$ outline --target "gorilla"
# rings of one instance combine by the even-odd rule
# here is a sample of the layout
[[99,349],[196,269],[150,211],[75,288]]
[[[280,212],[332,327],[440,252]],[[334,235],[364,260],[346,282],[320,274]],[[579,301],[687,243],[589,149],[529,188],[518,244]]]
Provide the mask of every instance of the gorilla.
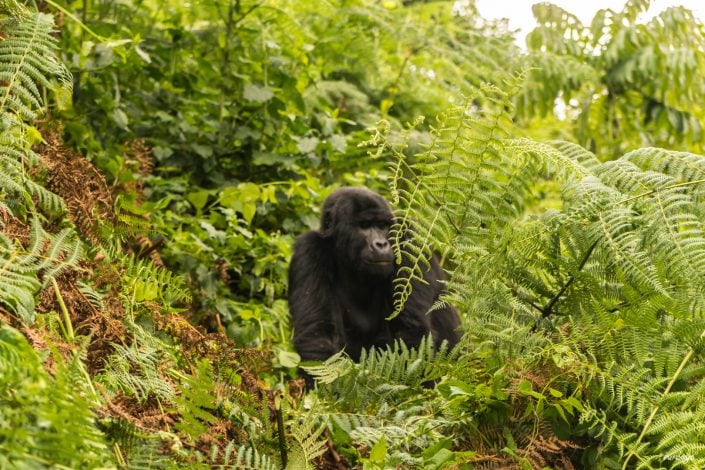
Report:
[[288,299],[294,330],[294,345],[302,360],[324,360],[343,349],[353,360],[358,361],[363,348],[384,347],[399,339],[409,347],[417,347],[424,336],[431,334],[436,348],[446,339],[452,348],[459,340],[459,317],[453,306],[447,305],[428,313],[430,308],[444,290],[443,273],[434,256],[429,261],[429,268],[423,275],[426,284],[414,279],[412,292],[400,314],[391,320],[385,320],[393,311],[393,282],[397,268],[394,252],[388,238],[394,217],[390,206],[381,196],[365,188],[345,187],[332,192],[324,202],[320,229],[307,232],[297,238],[290,266]]

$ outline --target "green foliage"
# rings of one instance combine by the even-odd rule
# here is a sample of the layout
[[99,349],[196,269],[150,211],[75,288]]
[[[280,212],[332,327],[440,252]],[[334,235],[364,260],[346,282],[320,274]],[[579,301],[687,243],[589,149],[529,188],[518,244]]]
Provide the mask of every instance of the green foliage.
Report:
[[151,260],[138,259],[115,252],[111,257],[114,261],[119,262],[123,270],[122,294],[125,300],[126,308],[131,311],[139,304],[158,301],[166,310],[178,303],[189,300],[190,296],[181,278],[175,276],[171,271],[155,265]]
[[212,413],[216,405],[210,392],[213,388],[213,374],[212,365],[204,360],[198,364],[194,375],[187,377],[179,388],[180,394],[174,402],[182,419],[175,427],[192,441],[196,440],[202,435],[209,431],[208,425],[215,423],[217,419]]
[[[161,253],[168,266],[185,275],[193,298],[194,317],[199,323],[222,324],[246,345],[267,343],[269,332],[277,332],[280,319],[268,320],[275,299],[285,296],[287,267],[293,236],[318,224],[318,209],[331,184],[343,178],[383,188],[383,162],[366,161],[362,175],[344,176],[346,171],[359,171],[363,152],[355,145],[367,136],[366,129],[383,116],[397,123],[412,119],[418,114],[434,115],[445,107],[449,98],[491,78],[497,67],[513,62],[511,38],[495,25],[479,21],[473,4],[463,4],[463,15],[453,13],[454,2],[388,4],[367,0],[320,2],[216,0],[196,5],[170,2],[168,9],[158,2],[107,4],[66,3],[85,23],[65,22],[61,49],[76,78],[74,107],[62,110],[66,139],[93,160],[117,183],[141,180],[124,156],[125,141],[142,137],[151,148],[154,161],[153,175],[147,178],[146,191],[155,231],[167,240]],[[87,39],[85,26],[96,34]],[[110,39],[96,43],[96,35]]]
[[96,418],[92,410],[98,402],[84,368],[78,358],[64,363],[57,354],[58,368],[53,376],[46,372],[38,355],[18,331],[6,325],[0,327],[0,372],[3,378],[0,388],[0,466],[7,468],[42,468],[56,466],[76,468],[94,468],[112,465],[112,459],[104,438],[95,426]]
[[55,235],[51,235],[43,230],[37,219],[33,219],[29,242],[26,248],[13,242],[7,235],[0,233],[0,263],[3,267],[0,271],[0,291],[2,291],[2,301],[25,322],[32,323],[34,319],[35,294],[62,270],[70,266],[75,266],[82,257],[82,247],[73,230],[66,229]]
[[[381,466],[417,466],[436,456],[434,452],[421,457],[418,452],[442,442],[444,430],[450,422],[443,416],[441,400],[434,400],[439,394],[427,386],[452,371],[452,363],[459,357],[444,349],[434,354],[432,341],[423,340],[418,349],[408,349],[402,342],[385,350],[364,351],[359,362],[355,364],[343,355],[336,355],[320,365],[303,367],[317,380],[316,396],[309,396],[311,410],[325,419],[336,441],[349,458]],[[362,445],[371,449],[369,458],[363,459],[356,447]],[[449,441],[436,447],[436,451],[451,446]]]
[[[0,4],[4,12],[0,16],[0,32],[4,36],[0,44],[0,128],[0,187],[3,203],[0,207],[12,213],[17,211],[22,214],[33,206],[32,197],[36,198],[39,207],[49,212],[56,212],[63,209],[63,202],[41,186],[26,177],[26,166],[37,164],[38,158],[30,149],[31,145],[41,141],[40,133],[24,121],[34,121],[43,110],[44,100],[41,88],[54,89],[60,94],[70,92],[67,68],[56,59],[55,51],[57,44],[54,34],[54,21],[51,15],[33,12],[13,1],[3,0]],[[60,81],[56,87],[51,80],[56,78]]]
[[156,337],[150,335],[135,324],[133,332],[136,335],[130,347],[117,344],[113,345],[116,352],[108,358],[103,371],[97,379],[111,391],[133,397],[139,402],[144,402],[150,398],[154,398],[161,401],[169,402],[173,401],[175,394],[174,386],[166,376],[166,372],[174,366],[173,359]]
[[535,4],[533,10],[538,26],[527,36],[529,77],[517,98],[518,115],[524,118],[552,113],[558,100],[580,144],[596,152],[601,159],[618,157],[624,152],[648,145],[703,151],[703,125],[705,121],[702,106],[692,104],[703,102],[705,87],[701,78],[705,70],[705,35],[702,23],[683,7],[668,8],[647,22],[640,20],[640,15],[650,7],[651,1],[630,1],[619,11],[608,9],[598,10],[590,25],[583,25],[578,18],[558,6],[548,3]]
[[[322,364],[314,366],[304,366],[304,369],[314,377],[319,384],[321,396],[336,396],[341,401],[340,410],[364,409],[368,405],[374,406],[384,401],[399,401],[417,393],[424,384],[439,379],[443,374],[442,364],[452,361],[455,356],[444,349],[436,353],[433,349],[433,342],[425,338],[417,349],[408,349],[403,342],[398,342],[387,350],[371,350],[363,352],[357,365],[341,353],[334,355]],[[323,385],[336,383],[332,389]],[[389,384],[398,384],[392,388]]]
[[0,189],[2,189],[2,210],[10,214],[25,215],[36,204],[38,208],[49,213],[61,213],[66,209],[62,200],[39,184],[27,178],[26,173],[28,167],[36,165],[38,161],[37,155],[29,148],[31,143],[29,137],[32,132],[37,133],[35,129],[14,123],[4,130],[0,130]]
[[29,324],[34,320],[35,295],[66,267],[77,265],[83,256],[82,247],[73,229],[67,228],[51,233],[45,230],[38,209],[50,216],[61,215],[65,209],[63,201],[27,176],[27,169],[38,162],[38,157],[31,150],[31,145],[42,139],[36,129],[28,125],[24,120],[34,120],[42,110],[43,104],[42,88],[53,88],[51,79],[58,78],[65,91],[67,82],[67,69],[55,58],[56,41],[53,35],[54,25],[52,16],[34,12],[15,2],[2,1],[3,12],[0,16],[0,32],[3,36],[0,46],[0,156],[0,215],[3,230],[14,217],[29,218],[29,241],[23,244],[0,232],[0,302]]
[[[4,320],[32,322],[41,289],[69,267],[85,272],[65,313],[77,321],[71,362],[56,356],[52,375],[17,331],[0,328],[0,368],[7,369],[0,422],[1,466],[64,466],[304,468],[325,463],[326,439],[351,466],[441,469],[473,465],[530,468],[702,468],[703,463],[703,286],[705,258],[702,122],[703,27],[681,8],[669,9],[646,24],[637,20],[649,1],[631,1],[619,12],[603,10],[585,27],[571,14],[547,3],[534,8],[540,26],[528,37],[529,53],[522,57],[500,25],[482,21],[472,2],[282,1],[215,0],[208,2],[49,2],[64,11],[60,52],[73,73],[74,101],[69,103],[67,70],[56,60],[53,19],[10,0],[0,0],[0,311]],[[449,275],[447,298],[462,312],[465,338],[457,350],[434,352],[430,341],[411,351],[402,345],[366,352],[356,365],[341,353],[320,364],[301,365],[318,380],[316,390],[301,397],[287,380],[298,364],[289,342],[290,329],[285,301],[288,261],[295,235],[318,225],[320,202],[340,182],[388,190],[399,215],[393,230],[394,249],[411,264],[399,273],[393,299],[397,314],[419,281],[432,249],[438,252]],[[31,148],[42,140],[36,122],[48,94],[67,141],[103,170],[119,196],[114,208],[117,225],[103,224],[88,261],[60,198],[29,177],[39,158]],[[27,333],[51,342],[58,320],[51,313]],[[258,346],[262,351],[240,351],[207,329],[225,331],[240,346]],[[374,123],[372,160],[358,146]],[[145,139],[152,155],[130,153],[133,139]],[[136,249],[134,232],[148,233],[152,247]],[[553,116],[556,97],[565,103],[565,121]],[[147,411],[162,415],[156,427],[139,418]],[[160,254],[166,269],[145,257]],[[549,141],[557,136],[583,144]]]
[[[0,79],[4,83],[0,90],[0,121],[5,122],[13,120],[15,115],[21,119],[30,121],[36,118],[43,105],[43,97],[39,87],[52,88],[50,79],[55,77],[60,80],[62,85],[70,84],[70,75],[64,65],[56,59],[55,53],[57,42],[54,36],[54,19],[51,15],[33,12],[10,0],[3,0],[0,5],[5,13],[0,18],[0,30],[6,35],[0,43]],[[7,126],[2,125],[2,131]]]
[[193,304],[199,313],[216,314],[233,332],[238,331],[234,336],[244,344],[258,344],[266,340],[259,332],[267,332],[267,337],[276,336],[280,323],[286,322],[287,312],[281,313],[275,301],[283,296],[286,288],[288,267],[293,237],[280,230],[299,230],[317,225],[318,217],[312,206],[317,203],[315,191],[324,191],[314,179],[300,182],[257,185],[253,183],[244,183],[218,191],[203,189],[182,195],[174,194],[173,187],[165,192],[159,185],[154,188],[155,195],[173,200],[174,211],[169,210],[159,215],[157,222],[164,237],[170,241],[163,257],[167,263],[188,274],[187,283],[193,293]]
[[[324,422],[320,422],[317,410],[306,410],[303,406],[302,409],[296,410],[292,413],[292,417],[285,423],[288,430],[288,438],[289,445],[287,449],[287,462],[286,469],[294,470],[314,467],[309,463],[326,452],[326,448],[325,441],[321,439],[322,434],[326,427]],[[288,407],[282,407],[282,412],[286,412]]]
[[[605,465],[609,458],[647,468],[690,462],[697,468],[701,465],[703,433],[696,423],[702,413],[699,396],[704,377],[699,352],[703,335],[701,294],[705,270],[705,237],[701,205],[705,159],[699,155],[645,147],[603,164],[592,154],[572,144],[555,142],[550,146],[511,136],[514,132],[507,114],[509,97],[492,87],[480,91],[479,107],[460,106],[441,116],[430,146],[412,161],[404,153],[405,143],[390,142],[385,125],[372,141],[392,151],[399,218],[397,225],[405,229],[414,219],[417,236],[423,242],[433,239],[450,260],[450,301],[466,313],[467,336],[491,349],[498,364],[517,361],[530,367],[557,367],[563,374],[547,407],[544,394],[535,395],[523,380],[517,390],[539,401],[541,419],[562,420],[579,409],[582,425],[571,430],[576,438],[584,432],[601,441],[600,455],[591,465]],[[532,215],[533,186],[547,177],[557,182],[563,207]],[[398,286],[413,290],[412,276],[404,272]],[[415,256],[401,243],[394,243],[404,256]],[[580,398],[580,402],[562,401],[565,394]]]
[[247,446],[241,446],[237,451],[237,459],[235,463],[236,468],[264,470],[277,470],[281,468],[281,466],[277,461],[273,461],[266,455],[260,454],[257,450]]

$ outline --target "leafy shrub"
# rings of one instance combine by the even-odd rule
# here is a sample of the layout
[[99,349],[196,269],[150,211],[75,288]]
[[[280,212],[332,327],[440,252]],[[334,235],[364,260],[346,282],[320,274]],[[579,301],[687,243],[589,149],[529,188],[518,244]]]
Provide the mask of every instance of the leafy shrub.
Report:
[[97,405],[98,399],[79,357],[64,363],[57,354],[54,359],[59,361],[53,376],[46,372],[38,355],[20,332],[4,324],[0,329],[0,372],[3,378],[0,388],[0,466],[8,468],[39,468],[58,465],[75,468],[95,468],[114,464],[111,453],[104,437],[97,427],[97,418],[91,410]]

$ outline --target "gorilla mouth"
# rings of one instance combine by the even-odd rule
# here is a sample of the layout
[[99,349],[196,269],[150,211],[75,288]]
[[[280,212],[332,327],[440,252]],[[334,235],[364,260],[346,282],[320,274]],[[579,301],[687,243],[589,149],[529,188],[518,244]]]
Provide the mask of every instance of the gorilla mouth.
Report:
[[377,259],[375,260],[368,260],[367,259],[366,264],[373,266],[380,267],[387,267],[392,265],[394,260],[390,259]]

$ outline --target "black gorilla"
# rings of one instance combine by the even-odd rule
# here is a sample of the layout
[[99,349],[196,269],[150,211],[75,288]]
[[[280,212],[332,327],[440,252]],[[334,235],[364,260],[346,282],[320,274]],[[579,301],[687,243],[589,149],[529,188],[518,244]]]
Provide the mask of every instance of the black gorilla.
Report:
[[428,314],[429,309],[443,291],[442,272],[435,258],[430,260],[430,269],[423,274],[427,284],[414,281],[413,290],[402,312],[389,322],[385,318],[393,312],[393,280],[396,272],[395,257],[388,238],[393,219],[391,208],[382,197],[366,189],[348,187],[336,190],[324,201],[321,228],[301,235],[296,241],[289,271],[289,306],[294,328],[294,345],[302,360],[324,360],[342,349],[355,361],[359,360],[361,349],[373,346],[385,346],[397,339],[403,340],[408,347],[416,347],[424,336],[431,333],[437,348],[444,339],[453,347],[459,340],[459,316],[449,304]]

